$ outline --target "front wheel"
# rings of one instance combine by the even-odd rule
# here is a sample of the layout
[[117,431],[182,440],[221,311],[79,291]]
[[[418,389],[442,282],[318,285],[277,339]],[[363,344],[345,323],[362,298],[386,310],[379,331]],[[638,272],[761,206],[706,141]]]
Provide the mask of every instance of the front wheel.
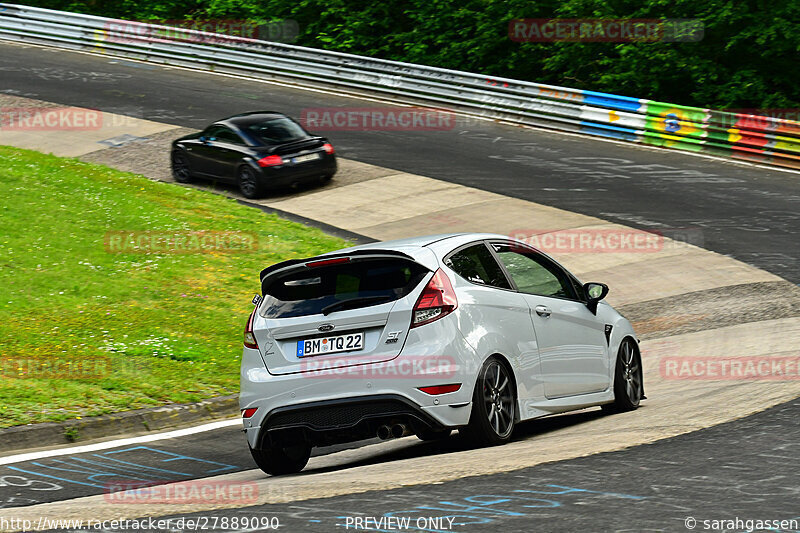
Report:
[[187,157],[183,153],[177,152],[173,152],[171,159],[171,168],[173,177],[177,183],[190,183],[193,179]]
[[240,168],[238,176],[238,182],[240,190],[243,196],[249,199],[257,199],[263,195],[263,187],[255,171],[246,165]]
[[273,476],[289,474],[300,472],[306,465],[310,457],[311,447],[307,445],[296,445],[288,447],[269,447],[259,450],[250,448],[251,454],[255,462],[260,469],[266,473]]
[[502,444],[509,441],[515,425],[516,413],[516,405],[515,390],[510,371],[499,359],[492,357],[485,362],[480,371],[473,396],[472,411],[468,425],[463,431],[470,440],[480,446],[488,446]]
[[640,355],[637,347],[630,338],[626,338],[620,346],[617,357],[614,380],[614,402],[601,406],[605,412],[623,412],[637,409],[643,396],[643,375]]

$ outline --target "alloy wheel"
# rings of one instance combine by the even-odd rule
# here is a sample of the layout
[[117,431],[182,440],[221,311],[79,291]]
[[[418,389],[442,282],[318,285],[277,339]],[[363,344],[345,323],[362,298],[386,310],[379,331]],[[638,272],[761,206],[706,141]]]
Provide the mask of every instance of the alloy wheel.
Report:
[[504,366],[497,361],[492,361],[485,369],[483,384],[483,395],[490,425],[499,437],[506,437],[513,428],[514,411],[513,406],[513,397],[509,375]]

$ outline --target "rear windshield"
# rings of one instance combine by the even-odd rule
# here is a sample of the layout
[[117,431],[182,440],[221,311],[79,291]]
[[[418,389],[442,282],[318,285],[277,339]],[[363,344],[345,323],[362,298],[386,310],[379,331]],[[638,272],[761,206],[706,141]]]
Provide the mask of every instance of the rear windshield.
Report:
[[248,125],[246,128],[256,139],[264,144],[278,144],[285,143],[307,138],[308,135],[299,124],[288,118],[284,117],[277,117]]
[[264,318],[285,318],[341,311],[377,305],[402,298],[411,292],[429,271],[415,262],[399,259],[367,259],[323,267],[309,268],[277,278],[264,286],[264,299],[259,312]]

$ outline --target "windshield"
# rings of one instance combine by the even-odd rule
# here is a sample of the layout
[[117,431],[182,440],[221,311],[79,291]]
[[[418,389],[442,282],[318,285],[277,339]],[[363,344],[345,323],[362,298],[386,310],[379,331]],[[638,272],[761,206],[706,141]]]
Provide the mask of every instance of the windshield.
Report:
[[246,127],[247,131],[263,144],[276,144],[285,143],[307,138],[308,135],[299,124],[286,117],[276,117],[252,124]]

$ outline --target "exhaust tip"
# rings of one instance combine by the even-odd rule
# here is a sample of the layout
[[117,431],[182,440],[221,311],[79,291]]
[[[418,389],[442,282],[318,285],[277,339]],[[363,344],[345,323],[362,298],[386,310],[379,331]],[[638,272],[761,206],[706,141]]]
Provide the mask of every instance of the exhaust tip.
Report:
[[392,434],[392,432],[391,428],[387,425],[383,425],[378,428],[377,433],[377,437],[382,440],[386,440],[390,438]]
[[405,425],[401,424],[396,424],[391,427],[391,433],[394,438],[399,438],[403,437],[407,433],[407,429]]

